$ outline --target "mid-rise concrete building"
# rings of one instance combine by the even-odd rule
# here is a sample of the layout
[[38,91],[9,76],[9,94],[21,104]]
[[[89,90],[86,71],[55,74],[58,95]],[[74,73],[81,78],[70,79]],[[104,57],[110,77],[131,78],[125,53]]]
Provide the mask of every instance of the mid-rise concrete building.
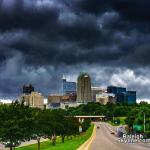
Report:
[[31,92],[31,94],[22,94],[20,98],[20,102],[23,103],[24,103],[24,105],[32,107],[35,107],[43,109],[44,107],[44,97],[41,93],[35,92]]
[[55,103],[68,102],[75,102],[76,98],[76,95],[69,94],[71,95],[62,95],[64,96],[60,95],[49,95],[48,98],[48,103]]
[[116,101],[116,99],[115,94],[106,93],[102,93],[100,94],[96,94],[96,102],[101,103],[99,104],[105,105],[109,102],[110,103],[115,103]]
[[51,103],[60,103],[61,99],[61,95],[55,94],[51,94],[53,95],[49,95],[48,98],[48,104]]
[[105,90],[100,87],[93,87],[91,88],[92,98],[93,102],[96,102],[96,94],[100,94],[105,93]]
[[92,102],[91,87],[91,79],[89,75],[90,74],[84,73],[80,73],[79,78],[78,76],[77,87],[77,102],[85,103]]
[[71,95],[73,94],[67,95],[62,95],[64,96],[60,95],[56,94],[56,96],[54,93],[53,95],[49,95],[48,97],[48,101],[47,108],[54,109],[56,109],[61,108],[62,104],[64,106],[63,104],[72,104],[76,103],[75,98],[76,100],[76,95]]
[[74,102],[69,103],[71,102],[63,102],[65,103],[60,103],[60,108],[63,109],[69,109],[70,107],[74,107],[74,108],[79,106],[81,104]]

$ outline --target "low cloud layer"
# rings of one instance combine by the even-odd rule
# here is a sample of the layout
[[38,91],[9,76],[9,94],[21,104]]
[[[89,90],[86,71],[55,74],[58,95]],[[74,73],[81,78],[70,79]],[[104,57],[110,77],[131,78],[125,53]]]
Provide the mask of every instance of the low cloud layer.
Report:
[[60,92],[61,79],[62,73],[72,77],[75,81],[77,76],[81,71],[86,71],[91,74],[93,85],[105,87],[110,84],[120,86],[124,86],[137,91],[139,97],[150,97],[149,86],[150,86],[149,75],[150,62],[149,58],[150,54],[150,43],[149,45],[150,37],[150,9],[149,11],[150,3],[146,0],[133,0],[132,2],[129,0],[114,0],[110,1],[106,0],[71,0],[73,1],[65,0],[0,0],[0,83],[0,96],[16,96],[21,93],[22,84],[29,83],[34,84],[37,90],[40,91],[46,95],[53,92]]

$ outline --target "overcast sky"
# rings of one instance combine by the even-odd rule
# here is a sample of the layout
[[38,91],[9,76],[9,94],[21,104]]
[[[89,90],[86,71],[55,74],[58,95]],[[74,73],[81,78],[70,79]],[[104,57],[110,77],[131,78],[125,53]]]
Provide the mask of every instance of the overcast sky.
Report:
[[137,90],[138,98],[150,98],[150,8],[150,0],[0,0],[0,97],[5,97],[16,96],[20,94],[22,89],[22,85],[28,83],[32,83],[36,89],[46,95],[50,93],[60,93],[61,77],[64,73],[68,79],[76,81],[77,76],[80,72],[85,71],[91,75],[93,86],[107,87],[107,85],[125,86],[130,90]]

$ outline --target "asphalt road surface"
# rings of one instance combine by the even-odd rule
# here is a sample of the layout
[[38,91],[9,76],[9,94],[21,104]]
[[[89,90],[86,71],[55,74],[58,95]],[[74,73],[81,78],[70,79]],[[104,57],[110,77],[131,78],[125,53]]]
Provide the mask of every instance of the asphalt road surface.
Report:
[[150,143],[145,144],[141,143],[137,144],[139,143],[134,144],[124,143],[119,142],[118,138],[115,134],[111,134],[111,130],[115,132],[116,130],[116,128],[106,123],[99,122],[98,124],[98,122],[94,124],[96,124],[96,126],[100,126],[100,128],[98,129],[96,129],[96,133],[89,149],[92,150],[150,150]]

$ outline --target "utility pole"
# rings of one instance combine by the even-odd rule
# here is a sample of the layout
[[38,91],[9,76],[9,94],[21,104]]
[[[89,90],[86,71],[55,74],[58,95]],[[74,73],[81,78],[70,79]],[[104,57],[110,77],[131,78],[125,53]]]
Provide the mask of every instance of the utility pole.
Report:
[[114,120],[114,112],[113,114],[113,122]]
[[145,121],[146,123],[145,118],[145,112],[144,115],[144,134],[146,130],[145,127]]

